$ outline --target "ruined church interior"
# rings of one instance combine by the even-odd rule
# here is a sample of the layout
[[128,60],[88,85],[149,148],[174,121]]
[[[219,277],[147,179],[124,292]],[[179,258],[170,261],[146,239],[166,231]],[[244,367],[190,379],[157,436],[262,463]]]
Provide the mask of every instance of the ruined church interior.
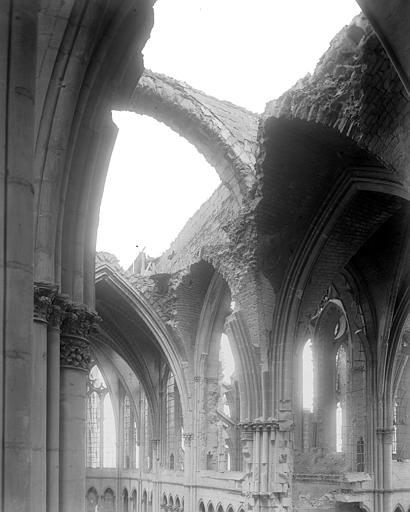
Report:
[[[256,113],[144,66],[143,52],[155,24],[153,0],[1,0],[0,7],[0,198],[3,214],[0,228],[1,288],[0,415],[1,447],[0,512],[410,512],[410,1],[356,0],[362,12],[336,34],[314,70]],[[221,182],[159,258],[139,248],[127,269],[112,252],[95,250],[104,184],[118,131],[113,111],[127,111],[157,120],[191,143],[216,171]]]

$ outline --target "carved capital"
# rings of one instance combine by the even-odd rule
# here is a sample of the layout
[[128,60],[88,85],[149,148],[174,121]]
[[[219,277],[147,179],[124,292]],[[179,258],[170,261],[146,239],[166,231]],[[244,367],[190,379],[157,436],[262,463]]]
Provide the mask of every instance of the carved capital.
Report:
[[63,321],[65,312],[69,304],[68,295],[62,294],[57,294],[54,299],[52,305],[50,306],[48,320],[49,325],[51,328],[60,329],[62,321]]
[[34,284],[34,320],[38,322],[42,322],[46,323],[48,321],[48,317],[53,300],[57,292],[58,288],[57,286],[50,283],[45,283],[39,282]]
[[61,325],[62,336],[71,337],[73,336],[87,339],[88,335],[95,330],[101,318],[93,311],[86,306],[81,304],[69,303],[66,308]]
[[67,367],[82,370],[89,371],[91,364],[91,357],[90,346],[86,339],[62,337],[60,344],[60,363],[62,367]]

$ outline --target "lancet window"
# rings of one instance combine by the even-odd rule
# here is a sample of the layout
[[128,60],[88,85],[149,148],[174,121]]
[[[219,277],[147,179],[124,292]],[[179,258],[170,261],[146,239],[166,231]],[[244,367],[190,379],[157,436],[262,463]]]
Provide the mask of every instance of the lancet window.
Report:
[[86,465],[91,468],[112,467],[116,467],[116,430],[114,412],[109,391],[103,376],[97,365],[94,365],[89,373],[87,384],[87,409],[86,432]]

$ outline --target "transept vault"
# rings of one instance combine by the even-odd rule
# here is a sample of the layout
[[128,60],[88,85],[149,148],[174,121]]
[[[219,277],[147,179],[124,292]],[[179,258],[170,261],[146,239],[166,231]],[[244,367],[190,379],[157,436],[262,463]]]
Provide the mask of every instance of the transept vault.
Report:
[[[1,251],[1,449],[0,510],[6,512],[142,512],[352,511],[389,512],[410,511],[410,395],[409,150],[408,49],[410,45],[408,7],[399,1],[358,0],[364,12],[336,35],[314,72],[267,106],[262,116],[210,96],[172,78],[144,69],[142,52],[153,24],[152,0],[43,1],[15,0],[0,3],[0,189],[3,214],[0,232]],[[215,167],[222,183],[187,223],[163,256],[154,259],[141,252],[129,269],[122,269],[114,255],[95,251],[99,209],[109,162],[117,131],[110,112],[123,109],[156,118],[184,137]]]

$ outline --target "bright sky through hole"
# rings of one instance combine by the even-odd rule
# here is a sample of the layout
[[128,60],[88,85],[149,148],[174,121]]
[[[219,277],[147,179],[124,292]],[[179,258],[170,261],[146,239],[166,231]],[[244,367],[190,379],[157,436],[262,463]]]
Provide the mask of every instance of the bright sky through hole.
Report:
[[[155,21],[151,36],[143,52],[146,67],[184,81],[210,95],[227,100],[257,112],[263,112],[266,103],[280,95],[308,72],[312,72],[321,55],[325,52],[333,36],[358,13],[359,9],[355,0],[294,0],[290,2],[275,0],[158,0],[155,5]],[[120,129],[110,165],[100,216],[97,250],[105,250],[116,254],[123,266],[128,267],[139,250],[145,247],[148,254],[158,256],[168,247],[188,219],[210,195],[218,183],[217,175],[189,143],[181,139],[163,126],[147,118],[127,113],[114,113],[113,117]]]
[[303,370],[303,409],[308,409],[311,413],[313,410],[313,360],[311,340],[309,339],[306,343],[303,350],[303,364],[302,362]]

